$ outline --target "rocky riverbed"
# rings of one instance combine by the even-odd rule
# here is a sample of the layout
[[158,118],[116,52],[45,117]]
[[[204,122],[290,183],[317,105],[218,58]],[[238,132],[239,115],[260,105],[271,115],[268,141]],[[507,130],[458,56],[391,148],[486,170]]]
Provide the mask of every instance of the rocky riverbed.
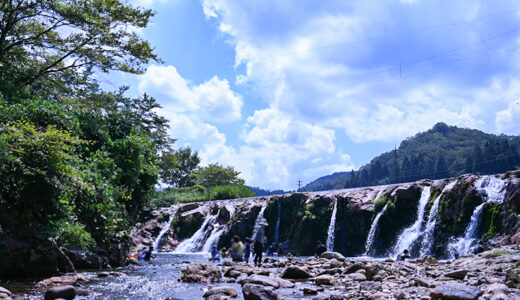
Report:
[[204,256],[165,254],[160,254],[153,263],[140,266],[133,266],[121,269],[117,272],[92,272],[51,278],[37,283],[33,290],[23,296],[11,294],[4,289],[0,289],[0,300],[8,297],[17,298],[40,299],[49,288],[66,285],[74,287],[78,299],[247,299],[424,299],[520,299],[520,252],[510,245],[473,255],[464,256],[452,261],[438,261],[430,256],[403,262],[395,262],[391,259],[345,258],[340,253],[330,252],[324,253],[320,258],[308,257],[268,257],[262,267],[256,267],[227,260],[217,263],[207,263]]

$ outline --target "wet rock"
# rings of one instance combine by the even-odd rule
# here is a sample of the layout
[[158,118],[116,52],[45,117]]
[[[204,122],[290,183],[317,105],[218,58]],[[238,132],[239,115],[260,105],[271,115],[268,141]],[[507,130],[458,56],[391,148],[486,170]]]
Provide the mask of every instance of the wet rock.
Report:
[[304,295],[315,295],[320,291],[317,288],[313,287],[304,287],[303,290]]
[[178,279],[183,282],[194,283],[202,283],[219,282],[222,277],[221,273],[218,267],[212,265],[197,263],[193,263],[181,269],[182,274]]
[[424,256],[421,260],[424,263],[430,265],[436,265],[438,264],[438,260],[433,257],[429,255]]
[[273,290],[274,289],[270,288],[260,285],[252,284],[245,284],[242,288],[244,300],[277,300],[278,296],[277,295]]
[[414,277],[412,280],[412,285],[417,286],[430,287],[431,285],[430,281],[428,279],[420,277]]
[[327,275],[322,275],[317,277],[316,276],[315,281],[316,285],[320,286],[323,285],[335,285],[338,283],[334,278],[333,276]]
[[359,263],[355,263],[348,267],[345,272],[348,274],[352,273],[357,272],[357,271],[365,268],[365,265],[363,263],[357,262]]
[[347,277],[348,278],[355,281],[364,281],[366,280],[366,276],[364,274],[358,273],[350,273],[352,274],[348,274]]
[[379,292],[374,294],[373,294],[368,297],[368,299],[373,300],[391,299],[391,295],[387,293]]
[[282,278],[291,279],[305,279],[310,277],[310,275],[308,271],[304,269],[297,266],[290,266],[285,268],[282,272],[280,277]]
[[382,288],[382,284],[379,282],[370,281],[360,282],[360,290],[365,291],[380,291]]
[[70,285],[66,285],[64,286],[54,287],[49,289],[45,292],[44,299],[47,300],[60,299],[60,298],[69,300],[74,299],[76,295],[76,291],[74,287]]
[[287,280],[282,279],[278,278],[270,277],[262,275],[254,275],[249,277],[245,278],[239,282],[243,284],[255,284],[264,286],[268,286],[272,287],[276,289],[280,287],[287,288],[293,287],[294,285],[293,283]]
[[445,273],[444,276],[455,279],[463,280],[466,276],[466,274],[470,271],[466,269],[458,269],[460,270],[456,270]]
[[110,276],[109,272],[99,272],[98,274],[97,272],[97,276],[100,278],[104,278]]
[[477,299],[483,292],[478,288],[473,286],[469,286],[461,283],[445,283],[447,284],[442,284],[438,286],[432,291],[431,290],[430,296],[434,299],[442,299],[465,300],[472,300]]
[[58,276],[49,278],[41,281],[34,286],[38,289],[48,289],[53,287],[69,285],[73,285],[77,283],[79,281],[87,281],[88,279],[84,275],[78,274],[77,275],[69,276]]
[[9,297],[12,297],[13,295],[10,291],[0,286],[0,299],[5,299]]
[[325,253],[321,254],[320,258],[331,259],[335,259],[342,262],[345,261],[345,257],[341,254],[337,252],[323,252]]
[[217,286],[219,287],[214,287],[204,293],[203,297],[206,298],[212,296],[219,295],[223,295],[235,298],[236,297],[238,296],[236,289],[230,286]]

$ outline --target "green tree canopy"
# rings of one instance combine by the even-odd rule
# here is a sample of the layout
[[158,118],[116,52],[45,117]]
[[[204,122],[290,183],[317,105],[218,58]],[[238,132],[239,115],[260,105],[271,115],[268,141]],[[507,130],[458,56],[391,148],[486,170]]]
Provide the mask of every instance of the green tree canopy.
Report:
[[158,60],[150,45],[139,37],[136,32],[140,28],[146,27],[153,12],[139,8],[134,8],[117,0],[0,0],[0,75],[3,89],[9,86],[30,87],[32,91],[44,91],[48,94],[56,94],[55,88],[67,89],[77,84],[82,77],[88,77],[94,68],[107,72],[113,70],[135,73],[143,72],[143,66],[151,60]]
[[196,179],[196,183],[206,187],[210,187],[222,185],[233,184],[243,185],[246,181],[238,177],[240,173],[239,171],[235,171],[233,167],[230,166],[226,167],[221,166],[217,164],[210,164],[206,167],[201,168],[194,173]]
[[160,177],[163,182],[175,187],[182,187],[189,186],[194,184],[194,176],[191,175],[198,166],[200,162],[200,159],[197,152],[191,150],[191,148],[187,147],[186,148],[182,148],[176,151],[164,151],[161,156],[159,165],[160,169]]

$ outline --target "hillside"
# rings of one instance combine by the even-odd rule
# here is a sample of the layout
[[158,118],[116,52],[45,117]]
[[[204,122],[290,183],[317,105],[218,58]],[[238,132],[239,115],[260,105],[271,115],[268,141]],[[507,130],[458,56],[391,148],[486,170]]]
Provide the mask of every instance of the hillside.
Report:
[[357,171],[353,171],[348,175],[343,173],[321,177],[302,188],[303,191],[311,191],[374,185],[413,181],[426,178],[435,179],[456,176],[466,173],[489,174],[500,173],[520,168],[520,137],[516,136],[497,135],[485,133],[480,130],[460,128],[442,123],[437,123],[433,128],[425,132],[419,133],[402,141],[396,152],[392,151],[386,152],[376,157],[369,163],[363,166]]

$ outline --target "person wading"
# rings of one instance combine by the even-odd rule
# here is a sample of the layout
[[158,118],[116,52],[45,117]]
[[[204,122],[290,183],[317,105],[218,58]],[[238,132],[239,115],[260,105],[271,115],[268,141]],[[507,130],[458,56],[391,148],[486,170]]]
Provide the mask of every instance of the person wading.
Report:
[[265,228],[268,224],[265,219],[263,219],[259,222],[258,226],[257,231],[255,238],[254,245],[254,251],[255,255],[254,262],[255,266],[261,266],[262,262],[262,257],[264,248],[265,238]]

